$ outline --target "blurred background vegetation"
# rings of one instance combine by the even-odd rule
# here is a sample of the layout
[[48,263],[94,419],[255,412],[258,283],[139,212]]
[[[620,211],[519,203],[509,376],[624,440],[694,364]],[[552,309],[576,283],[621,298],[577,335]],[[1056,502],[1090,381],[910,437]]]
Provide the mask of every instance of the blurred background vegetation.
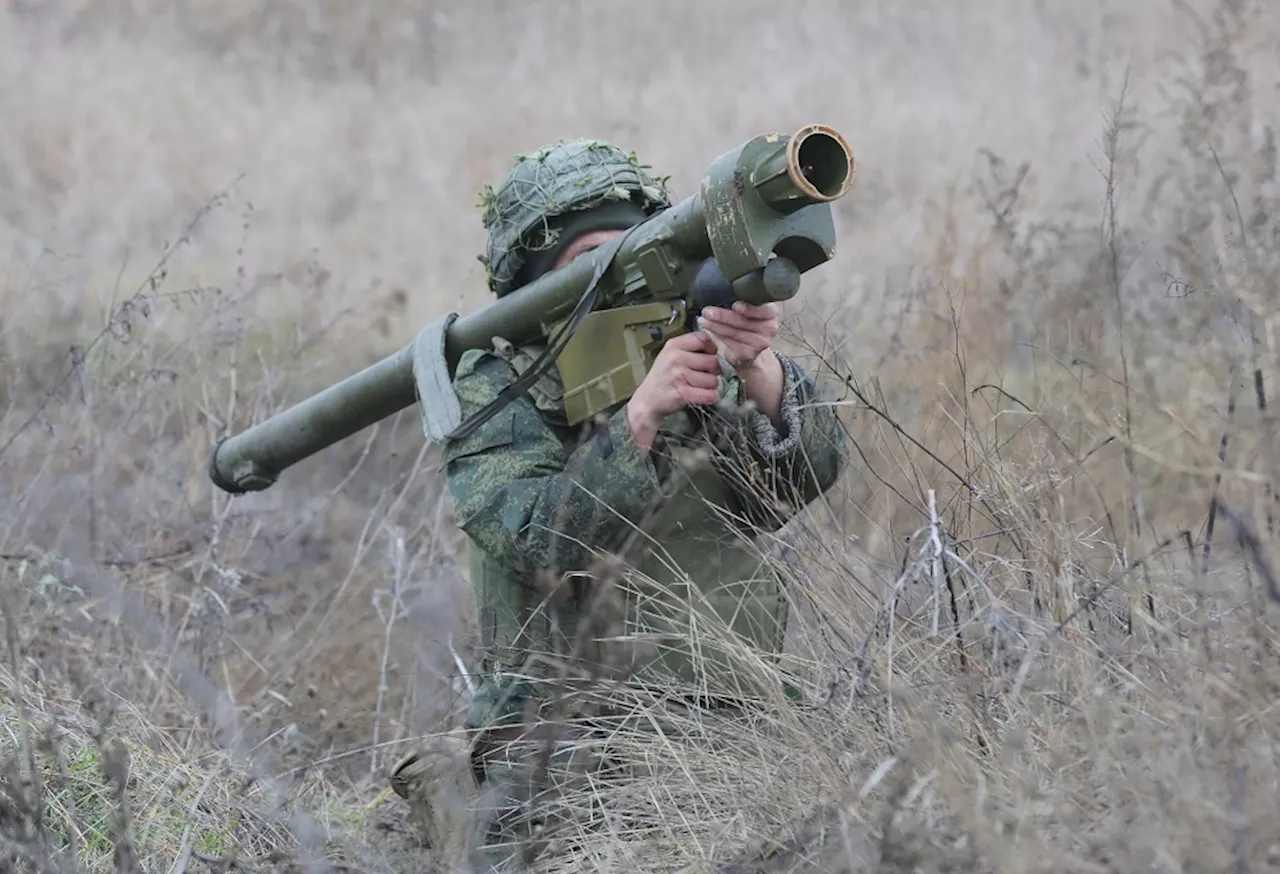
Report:
[[820,120],[842,131],[857,153],[858,180],[836,209],[840,251],[784,309],[790,344],[839,402],[856,452],[846,481],[784,537],[801,580],[792,652],[824,703],[812,720],[741,739],[727,760],[713,727],[681,749],[686,768],[628,808],[646,827],[604,836],[545,866],[670,870],[700,861],[721,870],[835,870],[860,858],[894,869],[1261,870],[1280,864],[1276,774],[1275,387],[1280,224],[1274,109],[1280,96],[1280,12],[1264,0],[913,0],[866,0],[502,3],[8,0],[0,8],[0,591],[7,655],[0,670],[0,748],[5,756],[0,851],[44,871],[72,855],[90,869],[211,870],[235,855],[267,870],[313,856],[359,871],[419,865],[424,855],[384,779],[390,761],[459,714],[471,608],[447,497],[411,409],[295,467],[269,492],[229,500],[210,486],[205,467],[213,442],[396,350],[437,314],[485,305],[477,192],[520,153],[563,137],[600,136],[633,150],[687,196],[712,158],[754,134]]

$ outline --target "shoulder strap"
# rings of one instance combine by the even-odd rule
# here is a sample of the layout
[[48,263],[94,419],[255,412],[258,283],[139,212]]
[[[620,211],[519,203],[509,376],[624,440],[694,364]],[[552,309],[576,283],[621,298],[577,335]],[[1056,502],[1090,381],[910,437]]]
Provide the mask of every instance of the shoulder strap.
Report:
[[491,402],[468,417],[448,435],[448,439],[459,439],[467,436],[528,390],[554,363],[586,316],[598,305],[600,294],[600,280],[612,264],[620,248],[634,230],[644,225],[635,225],[601,247],[591,280],[570,317],[526,371],[522,373]]

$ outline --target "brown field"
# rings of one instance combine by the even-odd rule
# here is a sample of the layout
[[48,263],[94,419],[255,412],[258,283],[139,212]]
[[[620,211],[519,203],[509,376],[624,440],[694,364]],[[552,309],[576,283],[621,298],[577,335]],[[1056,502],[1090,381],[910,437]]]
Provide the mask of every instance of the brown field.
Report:
[[432,317],[485,304],[477,191],[517,154],[562,137],[600,135],[635,151],[685,197],[714,156],[755,134],[821,120],[847,135],[859,160],[855,189],[835,207],[840,250],[785,307],[789,346],[822,378],[847,425],[853,462],[837,489],[776,539],[797,580],[789,668],[805,680],[811,707],[762,709],[750,730],[701,718],[660,750],[670,769],[643,783],[601,788],[608,824],[531,866],[538,871],[1067,871],[1280,872],[1280,583],[1275,572],[1280,199],[1275,108],[1280,105],[1280,11],[1271,0],[871,0],[456,3],[223,0],[3,0],[0,24],[0,864],[43,871],[432,870],[385,773],[398,757],[454,721],[465,703],[471,596],[442,478],[412,408],[299,464],[268,491],[232,499],[210,485],[205,465],[213,442],[400,348]]

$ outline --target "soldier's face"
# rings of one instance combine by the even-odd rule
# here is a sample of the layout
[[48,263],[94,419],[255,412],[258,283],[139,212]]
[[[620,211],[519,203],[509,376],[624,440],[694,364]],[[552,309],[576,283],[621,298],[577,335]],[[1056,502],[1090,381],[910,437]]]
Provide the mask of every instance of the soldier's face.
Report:
[[617,229],[607,229],[588,232],[577,237],[559,254],[554,265],[554,269],[559,269],[581,255],[599,246],[625,231]]

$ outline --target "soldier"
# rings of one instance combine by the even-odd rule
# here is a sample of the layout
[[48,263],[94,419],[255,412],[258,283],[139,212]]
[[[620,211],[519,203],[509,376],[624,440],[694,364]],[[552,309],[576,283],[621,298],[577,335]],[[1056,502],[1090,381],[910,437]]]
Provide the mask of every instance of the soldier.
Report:
[[[752,667],[782,651],[788,608],[783,581],[763,556],[758,540],[833,486],[845,460],[833,407],[820,403],[815,383],[797,363],[773,348],[779,325],[776,305],[704,309],[697,330],[666,342],[634,396],[586,428],[567,426],[555,368],[478,429],[443,449],[457,523],[468,539],[471,577],[486,663],[466,724],[476,738],[444,755],[413,754],[401,762],[391,782],[425,819],[430,839],[459,862],[469,847],[497,846],[522,833],[482,819],[468,836],[460,808],[487,790],[512,800],[513,739],[529,724],[528,707],[539,681],[554,673],[555,658],[582,652],[578,632],[591,599],[591,574],[600,554],[620,557],[622,621],[627,634],[649,640],[655,655],[639,667],[638,679],[730,698],[750,694]],[[596,139],[560,143],[518,158],[497,189],[484,192],[489,286],[499,298],[563,265],[671,205],[664,183],[618,147]],[[489,403],[536,359],[539,347],[502,348],[465,353],[453,379],[464,417]],[[690,632],[690,615],[708,632]]]

